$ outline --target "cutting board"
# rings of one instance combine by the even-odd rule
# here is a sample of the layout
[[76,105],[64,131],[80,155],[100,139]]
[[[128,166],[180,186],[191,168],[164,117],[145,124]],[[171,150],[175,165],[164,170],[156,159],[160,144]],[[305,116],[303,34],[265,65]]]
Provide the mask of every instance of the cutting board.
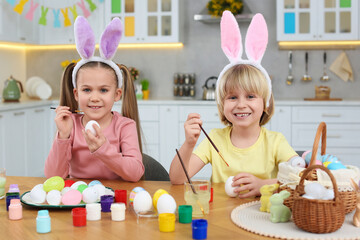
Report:
[[305,101],[341,101],[344,99],[340,98],[330,98],[326,99],[314,98],[304,98]]

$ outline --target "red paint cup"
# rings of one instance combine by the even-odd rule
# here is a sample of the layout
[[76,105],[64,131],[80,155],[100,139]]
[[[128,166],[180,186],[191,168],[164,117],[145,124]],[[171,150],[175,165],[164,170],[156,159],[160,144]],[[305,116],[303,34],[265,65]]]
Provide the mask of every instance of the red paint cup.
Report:
[[84,226],[86,226],[86,209],[84,208],[73,208],[72,211],[73,222],[73,226],[79,227]]
[[115,190],[115,202],[118,202],[116,203],[120,202],[125,203],[126,206],[127,204],[127,190]]

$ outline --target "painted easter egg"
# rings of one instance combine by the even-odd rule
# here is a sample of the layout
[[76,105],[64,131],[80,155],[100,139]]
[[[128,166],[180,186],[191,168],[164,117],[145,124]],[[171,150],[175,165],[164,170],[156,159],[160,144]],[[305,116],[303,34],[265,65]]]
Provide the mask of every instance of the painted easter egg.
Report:
[[77,189],[78,191],[82,193],[82,192],[87,188],[89,187],[85,184],[80,184]]
[[46,193],[43,188],[43,184],[38,184],[30,191],[30,195],[31,201],[37,204],[40,204],[45,202],[46,198]]
[[93,185],[92,188],[96,188],[95,189],[98,193],[98,201],[100,201],[101,196],[106,195],[107,195],[105,186],[101,184],[95,184],[97,185]]
[[236,187],[233,187],[232,185],[234,176],[230,176],[227,180],[225,184],[225,191],[228,196],[232,197],[236,197],[238,194],[235,192],[234,191]]
[[65,186],[63,187],[71,187],[74,182],[75,184],[75,181],[71,180],[68,179],[68,180],[63,181],[65,182]]
[[327,167],[329,170],[333,170],[346,169],[346,165],[345,167],[341,162],[331,162],[331,163],[327,165]]
[[78,186],[82,184],[87,185],[87,183],[83,181],[77,181],[71,185],[71,188],[77,190]]
[[140,191],[140,192],[136,194],[134,198],[133,205],[135,212],[146,212],[151,210],[152,208],[152,198],[150,194],[146,191]]
[[61,202],[61,192],[58,190],[52,190],[49,192],[48,193],[46,197],[46,201],[47,201],[49,205],[59,205]]
[[157,210],[159,214],[164,213],[175,213],[177,205],[175,200],[171,195],[167,194],[164,194],[160,196],[157,203]]
[[160,196],[164,194],[168,194],[168,192],[163,189],[159,189],[154,193],[153,198],[153,205],[156,210],[157,208],[157,202]]
[[88,204],[90,203],[94,203],[97,202],[99,197],[98,195],[99,195],[96,189],[97,188],[91,187],[87,187],[89,188],[84,189],[83,193],[82,191],[83,201]]
[[130,192],[129,197],[129,201],[132,206],[133,202],[135,196],[138,192],[145,191],[145,189],[141,187],[136,187]]
[[44,182],[43,187],[44,191],[48,192],[52,190],[56,190],[60,191],[64,188],[65,184],[64,179],[58,176],[55,176],[48,179]]
[[87,185],[90,187],[97,184],[103,184],[98,180],[94,180],[92,181]]
[[65,205],[76,205],[80,203],[82,199],[82,194],[77,190],[72,189],[72,190],[69,191],[65,193],[62,197],[61,202]]
[[96,132],[93,126],[95,123],[100,129],[100,125],[94,120],[90,120],[86,125],[85,127],[85,131],[90,130],[90,132],[94,135],[96,135]]

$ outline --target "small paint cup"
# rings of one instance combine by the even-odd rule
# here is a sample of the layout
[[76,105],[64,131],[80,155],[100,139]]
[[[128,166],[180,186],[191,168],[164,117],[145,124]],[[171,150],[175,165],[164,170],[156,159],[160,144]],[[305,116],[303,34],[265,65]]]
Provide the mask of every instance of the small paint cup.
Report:
[[101,204],[99,203],[89,203],[91,204],[86,204],[86,219],[89,221],[94,221],[101,220]]
[[125,204],[126,206],[127,204],[127,190],[123,190],[119,189],[117,190],[115,190],[115,201],[116,203],[120,203],[120,202]]
[[169,213],[161,213],[163,214],[159,214],[159,219],[158,217],[159,223],[159,230],[162,232],[173,232],[175,229],[175,214]]
[[7,192],[9,193],[6,193],[6,210],[9,211],[9,207],[11,199],[20,199],[19,193],[18,192],[14,193],[16,192],[11,193]]
[[111,205],[114,201],[114,197],[111,195],[105,195],[101,196],[101,211],[104,212],[110,212],[111,210]]
[[9,208],[9,219],[12,220],[18,220],[22,219],[22,206],[20,202],[20,199],[11,199],[10,205]]
[[181,205],[178,207],[179,221],[181,223],[191,223],[192,221],[192,206],[190,205]]
[[86,209],[84,208],[73,208],[72,211],[73,222],[73,226],[79,227],[86,226]]
[[111,215],[112,221],[124,221],[125,219],[125,212],[126,208],[125,203],[112,203],[111,206]]
[[208,224],[207,220],[203,219],[197,219],[192,221],[192,238],[195,239],[199,240],[202,239],[206,239],[207,237],[207,228]]
[[51,219],[49,215],[49,211],[47,210],[39,210],[38,213],[36,220],[36,229],[38,233],[47,233],[51,231]]

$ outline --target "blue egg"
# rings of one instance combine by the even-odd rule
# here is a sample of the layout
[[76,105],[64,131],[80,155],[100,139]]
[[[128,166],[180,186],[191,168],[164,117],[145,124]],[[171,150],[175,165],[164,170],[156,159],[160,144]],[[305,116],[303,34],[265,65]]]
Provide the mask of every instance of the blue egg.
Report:
[[338,162],[339,160],[336,156],[328,154],[323,155],[321,156],[322,160],[322,162]]
[[103,184],[101,182],[97,180],[95,180],[91,181],[88,185],[88,187],[90,187],[97,184]]
[[333,162],[329,164],[328,164],[327,168],[330,170],[334,170],[345,169],[347,168],[340,162]]

